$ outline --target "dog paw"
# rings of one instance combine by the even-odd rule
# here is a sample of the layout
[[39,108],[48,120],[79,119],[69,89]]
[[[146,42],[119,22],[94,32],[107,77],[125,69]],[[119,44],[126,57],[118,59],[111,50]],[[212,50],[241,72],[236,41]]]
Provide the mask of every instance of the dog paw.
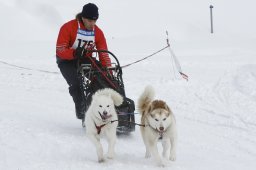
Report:
[[103,158],[98,158],[98,162],[101,163],[105,162],[105,159]]
[[114,158],[114,154],[112,154],[108,153],[107,156],[108,159],[113,159]]
[[146,151],[145,156],[145,158],[150,158],[151,156],[150,152],[148,151]]
[[159,167],[165,167],[165,164],[162,160],[158,162],[157,165]]
[[151,154],[147,154],[146,152],[145,157],[146,159],[147,157],[147,159],[151,157]]
[[174,161],[176,160],[176,154],[171,154],[169,158],[169,160]]

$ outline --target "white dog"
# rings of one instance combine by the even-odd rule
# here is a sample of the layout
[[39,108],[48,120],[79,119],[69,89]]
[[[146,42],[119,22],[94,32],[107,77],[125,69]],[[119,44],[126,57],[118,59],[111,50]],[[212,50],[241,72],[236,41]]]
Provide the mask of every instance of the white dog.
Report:
[[154,100],[154,91],[151,86],[147,86],[142,94],[138,100],[138,109],[141,115],[141,124],[146,126],[140,128],[143,140],[146,147],[146,152],[145,157],[148,158],[152,155],[156,159],[159,166],[165,166],[163,160],[158,151],[157,143],[160,138],[162,140],[163,152],[162,154],[164,158],[174,161],[176,160],[176,147],[177,139],[176,122],[173,114],[168,105],[164,101],[160,100]]
[[116,130],[118,123],[117,121],[118,119],[115,107],[121,105],[123,101],[123,97],[120,94],[113,90],[109,88],[104,88],[106,89],[98,90],[92,97],[92,101],[86,113],[85,123],[86,129],[86,134],[96,147],[97,154],[98,158],[98,162],[103,162],[104,160],[103,154],[103,150],[102,146],[100,142],[100,135],[105,134],[107,138],[108,144],[108,150],[107,157],[110,159],[114,157],[114,148],[116,140]]

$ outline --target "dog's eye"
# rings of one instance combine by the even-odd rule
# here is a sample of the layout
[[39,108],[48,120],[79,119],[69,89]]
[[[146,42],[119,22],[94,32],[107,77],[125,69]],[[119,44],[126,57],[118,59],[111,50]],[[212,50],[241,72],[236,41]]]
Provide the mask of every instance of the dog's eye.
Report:
[[102,105],[100,105],[98,106],[102,108]]
[[110,107],[110,105],[107,105],[107,107]]
[[167,119],[165,118],[162,120],[165,121]]
[[154,120],[158,121],[160,120],[156,119]]

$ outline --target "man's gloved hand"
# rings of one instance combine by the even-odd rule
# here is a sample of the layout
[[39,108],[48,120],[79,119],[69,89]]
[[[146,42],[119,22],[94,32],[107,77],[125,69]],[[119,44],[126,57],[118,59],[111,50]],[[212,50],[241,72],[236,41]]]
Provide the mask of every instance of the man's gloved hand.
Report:
[[84,58],[84,54],[86,53],[86,49],[85,51],[84,47],[77,47],[74,52],[74,56],[76,59],[80,59]]

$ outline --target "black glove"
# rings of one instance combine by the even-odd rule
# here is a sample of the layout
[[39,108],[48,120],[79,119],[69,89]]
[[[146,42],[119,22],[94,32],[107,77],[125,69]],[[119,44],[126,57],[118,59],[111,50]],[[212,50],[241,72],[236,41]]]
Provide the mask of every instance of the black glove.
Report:
[[86,49],[85,51],[84,47],[77,47],[74,52],[74,56],[76,59],[80,59],[84,58],[84,54],[86,53]]

